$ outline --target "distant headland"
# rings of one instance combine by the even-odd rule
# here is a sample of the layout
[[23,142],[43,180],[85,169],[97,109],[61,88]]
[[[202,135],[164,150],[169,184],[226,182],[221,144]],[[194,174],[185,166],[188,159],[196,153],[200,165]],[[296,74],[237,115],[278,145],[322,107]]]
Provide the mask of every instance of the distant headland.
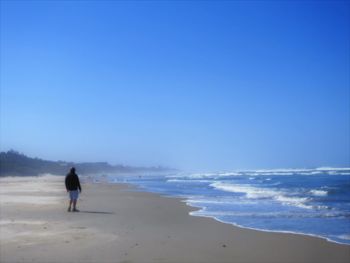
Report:
[[45,160],[35,157],[36,158],[29,157],[24,154],[14,150],[10,150],[6,152],[0,152],[0,176],[34,176],[47,173],[59,175],[63,175],[66,174],[70,167],[74,166],[78,170],[80,174],[109,173],[126,173],[149,172],[158,172],[175,171],[175,169],[160,166],[154,167],[139,167],[120,165],[112,165],[106,162],[85,162],[79,163],[64,161],[53,161]]

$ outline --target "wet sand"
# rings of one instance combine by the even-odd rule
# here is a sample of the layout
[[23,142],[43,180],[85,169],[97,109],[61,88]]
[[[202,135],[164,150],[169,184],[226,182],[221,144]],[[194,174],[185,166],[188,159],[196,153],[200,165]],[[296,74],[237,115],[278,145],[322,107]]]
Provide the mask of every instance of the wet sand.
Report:
[[189,212],[196,209],[188,206],[179,199],[163,197],[156,194],[141,192],[126,185],[117,184],[113,185],[102,183],[98,184],[84,183],[81,198],[78,205],[81,212],[77,213],[67,212],[67,196],[64,186],[64,177],[44,176],[45,177],[0,178],[0,263],[23,262],[125,262],[172,262],[176,263],[207,262],[292,262],[327,262],[331,263],[342,262],[350,262],[350,246],[332,243],[322,239],[308,236],[278,233],[271,233],[239,228],[207,218],[190,216]]

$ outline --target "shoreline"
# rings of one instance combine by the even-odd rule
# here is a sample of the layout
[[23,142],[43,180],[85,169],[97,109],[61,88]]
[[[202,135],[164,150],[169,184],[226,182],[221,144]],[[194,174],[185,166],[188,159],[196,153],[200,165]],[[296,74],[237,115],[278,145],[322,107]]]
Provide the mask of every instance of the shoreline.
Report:
[[[185,203],[184,199],[171,197],[143,191],[137,186],[126,183],[82,183],[83,192],[78,203],[79,213],[67,213],[67,196],[64,190],[63,177],[47,177],[37,178],[16,178],[12,181],[0,178],[0,205],[1,210],[0,233],[0,261],[5,263],[24,262],[68,263],[73,262],[122,262],[172,262],[180,263],[201,262],[205,263],[220,262],[287,262],[291,263],[328,262],[347,262],[350,258],[350,249],[347,245],[332,243],[320,238],[299,234],[273,233],[247,229],[221,222],[211,217],[191,216],[190,213],[199,209]],[[28,196],[29,192],[34,197],[25,203],[18,199],[10,201],[3,196]],[[57,203],[42,203],[48,196],[57,198]]]
[[264,229],[252,228],[243,226],[235,223],[232,223],[226,222],[211,216],[199,215],[192,215],[190,211],[190,214],[191,216],[200,217],[212,218],[213,219],[220,223],[225,224],[231,225],[231,226],[244,229],[262,232],[269,233],[279,233],[284,234],[297,235],[315,238],[319,239],[332,243],[339,245],[348,246],[350,247],[350,244],[349,244],[338,242],[322,236],[311,234],[288,231],[270,230]]
[[267,233],[277,233],[286,234],[297,235],[316,238],[332,243],[334,243],[340,245],[348,246],[350,249],[350,244],[338,242],[325,237],[313,234],[304,233],[289,231],[270,230],[247,227],[234,223],[223,221],[213,216],[199,215],[192,214],[203,209],[203,207],[191,205],[187,200],[186,198],[162,194],[150,191],[148,191],[140,186],[131,183],[125,182],[118,182],[116,183],[109,183],[111,184],[116,184],[127,185],[130,189],[134,188],[140,190],[140,192],[142,192],[154,194],[160,196],[158,197],[173,198],[179,200],[179,201],[184,203],[190,208],[196,209],[193,211],[189,211],[189,216],[197,217],[210,218],[215,220],[216,222],[224,224],[243,229],[262,232]]

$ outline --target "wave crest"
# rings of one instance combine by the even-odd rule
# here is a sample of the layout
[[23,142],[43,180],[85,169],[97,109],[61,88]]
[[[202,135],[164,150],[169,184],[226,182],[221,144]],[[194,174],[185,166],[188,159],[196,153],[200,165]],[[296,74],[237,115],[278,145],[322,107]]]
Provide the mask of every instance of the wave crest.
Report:
[[314,189],[316,190],[310,190],[310,194],[314,195],[315,196],[326,196],[328,195],[328,191],[322,190],[318,190]]
[[294,206],[311,210],[312,206],[306,204],[309,200],[308,198],[302,197],[288,196],[282,191],[271,189],[267,189],[255,187],[247,185],[240,185],[228,183],[216,182],[209,185],[217,189],[228,192],[241,193],[245,194],[247,198],[252,199],[271,199],[279,202],[283,204],[288,205]]

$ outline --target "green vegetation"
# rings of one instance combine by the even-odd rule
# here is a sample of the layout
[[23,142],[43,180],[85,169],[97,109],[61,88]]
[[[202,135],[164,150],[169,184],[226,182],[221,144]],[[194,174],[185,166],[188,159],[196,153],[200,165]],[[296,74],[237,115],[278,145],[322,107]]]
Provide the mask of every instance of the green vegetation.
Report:
[[162,167],[135,167],[120,165],[111,165],[106,162],[80,163],[61,161],[50,161],[37,158],[32,158],[13,150],[0,153],[0,176],[33,176],[47,173],[59,175],[65,175],[73,165],[77,170],[81,174],[108,173],[124,173],[147,172],[154,172],[169,171],[170,169]]

